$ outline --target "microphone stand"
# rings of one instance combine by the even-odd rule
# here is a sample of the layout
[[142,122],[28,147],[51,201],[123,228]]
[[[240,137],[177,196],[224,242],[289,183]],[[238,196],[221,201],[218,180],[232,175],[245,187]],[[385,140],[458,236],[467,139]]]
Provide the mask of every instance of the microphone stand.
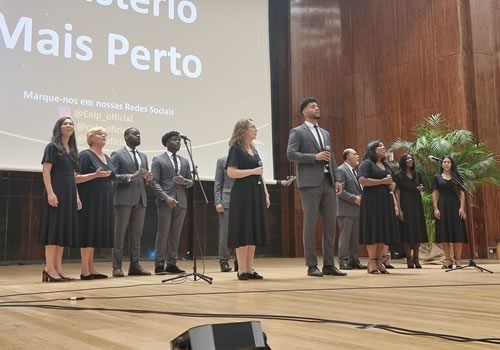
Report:
[[[191,276],[193,276],[195,282],[199,279],[204,281],[208,283],[208,284],[212,284],[213,278],[203,274],[197,272],[197,255],[195,251],[195,241],[198,242],[201,254],[201,246],[199,243],[199,237],[197,231],[196,220],[192,220],[194,221],[192,235],[191,234],[193,245],[192,253],[193,259],[193,273],[184,273],[179,275],[175,277],[162,280],[162,283],[173,281],[180,279],[187,279]],[[194,162],[192,152],[191,141],[188,139],[183,137],[184,143],[190,159],[193,168],[192,173],[195,184],[193,186],[193,218],[194,216],[194,207],[196,183],[198,183],[200,187],[204,200],[205,206],[209,203],[201,181],[198,174],[197,167]]]
[[[445,272],[460,270],[471,267],[475,269],[480,272],[486,272],[493,273],[493,271],[487,269],[477,265],[474,259],[476,250],[475,243],[475,237],[473,228],[470,232],[470,241],[469,245],[470,251],[470,257],[468,265],[465,265],[445,270]],[[462,189],[473,198],[473,195],[460,180],[457,175],[451,171],[447,173],[451,175],[451,177],[458,185]],[[442,165],[439,166],[442,168]]]

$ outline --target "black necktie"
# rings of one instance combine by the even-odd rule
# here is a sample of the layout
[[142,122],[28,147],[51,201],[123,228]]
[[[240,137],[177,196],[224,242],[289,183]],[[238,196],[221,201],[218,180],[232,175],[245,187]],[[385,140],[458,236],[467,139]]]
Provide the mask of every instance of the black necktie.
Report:
[[314,127],[316,131],[318,138],[321,151],[325,150],[324,149],[324,147],[321,137],[319,130],[318,125],[314,125]]
[[172,155],[174,162],[174,170],[177,175],[179,171],[178,165],[178,162],[176,154],[174,154]]
[[137,169],[138,171],[139,169],[139,165],[138,160],[136,155],[136,151],[134,148],[132,151],[135,165]]
[[[318,138],[321,151],[323,151],[325,150],[322,139],[320,134],[318,125],[314,125],[314,127],[316,131]],[[325,172],[329,173],[329,162],[325,161]]]
[[358,179],[357,171],[353,168],[352,171],[356,180],[356,183],[359,189],[360,188],[361,190],[361,186]]

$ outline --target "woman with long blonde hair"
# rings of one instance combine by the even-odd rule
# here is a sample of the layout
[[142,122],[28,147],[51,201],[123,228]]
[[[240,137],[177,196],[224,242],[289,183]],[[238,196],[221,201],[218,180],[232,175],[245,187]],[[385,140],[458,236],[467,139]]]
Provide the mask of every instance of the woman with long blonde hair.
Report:
[[238,262],[238,280],[263,279],[261,275],[254,271],[254,258],[256,246],[267,246],[267,231],[266,208],[270,206],[269,194],[263,179],[263,168],[261,159],[253,143],[257,134],[257,129],[252,119],[241,119],[236,123],[229,143],[230,147],[226,165],[228,176],[235,179],[231,192],[228,237],[228,248],[235,248]]

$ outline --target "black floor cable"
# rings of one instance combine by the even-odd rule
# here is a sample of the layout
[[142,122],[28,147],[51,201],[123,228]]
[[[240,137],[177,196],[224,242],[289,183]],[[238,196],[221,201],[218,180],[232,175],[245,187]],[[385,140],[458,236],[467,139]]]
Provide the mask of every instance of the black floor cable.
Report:
[[250,314],[228,314],[206,313],[173,312],[152,310],[134,309],[121,309],[113,308],[64,306],[41,304],[43,305],[6,304],[0,306],[0,308],[34,308],[65,311],[91,311],[112,312],[138,314],[150,314],[183,317],[210,318],[231,318],[272,320],[296,322],[309,323],[319,323],[334,324],[348,326],[353,326],[362,329],[377,329],[401,335],[410,336],[423,336],[461,343],[482,343],[487,344],[500,345],[500,338],[475,338],[445,334],[441,333],[417,331],[409,329],[382,324],[377,324],[347,321],[320,318],[280,315]]

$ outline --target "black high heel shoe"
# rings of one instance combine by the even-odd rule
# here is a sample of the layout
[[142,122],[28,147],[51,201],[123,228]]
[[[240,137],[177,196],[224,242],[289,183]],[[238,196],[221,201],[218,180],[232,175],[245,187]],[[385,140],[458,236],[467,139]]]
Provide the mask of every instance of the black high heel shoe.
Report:
[[80,277],[81,280],[93,280],[94,278],[92,274],[86,275],[81,274]]
[[[370,274],[379,274],[379,270],[376,268],[372,270],[371,268],[370,270],[370,265],[368,262],[367,271]],[[375,260],[375,261],[379,259],[373,258],[369,259],[370,260]]]
[[50,275],[46,270],[43,270],[42,273],[42,282],[61,282],[65,281],[64,279],[60,278],[55,278]]
[[388,256],[383,256],[381,259],[382,264],[383,264],[386,269],[394,269],[394,266],[393,266],[388,262],[390,258],[389,254]]
[[389,267],[382,262],[382,259],[377,259],[377,268],[381,275],[382,274],[389,274],[389,272],[385,269]]

